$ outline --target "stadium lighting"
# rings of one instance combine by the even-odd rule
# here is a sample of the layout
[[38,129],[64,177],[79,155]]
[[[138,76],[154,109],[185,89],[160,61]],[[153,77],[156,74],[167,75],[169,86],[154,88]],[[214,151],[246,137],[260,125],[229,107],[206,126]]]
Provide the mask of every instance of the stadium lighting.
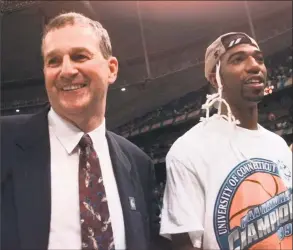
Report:
[[21,111],[18,109],[16,109],[17,114],[19,112]]
[[124,91],[122,92],[126,91],[126,88],[121,88],[121,91]]

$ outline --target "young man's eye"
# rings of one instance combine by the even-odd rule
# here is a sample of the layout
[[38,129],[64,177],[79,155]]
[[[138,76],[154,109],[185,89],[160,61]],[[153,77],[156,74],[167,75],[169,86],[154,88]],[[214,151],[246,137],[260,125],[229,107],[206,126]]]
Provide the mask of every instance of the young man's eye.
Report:
[[233,64],[238,64],[238,63],[242,62],[243,58],[241,57],[235,57],[232,61]]

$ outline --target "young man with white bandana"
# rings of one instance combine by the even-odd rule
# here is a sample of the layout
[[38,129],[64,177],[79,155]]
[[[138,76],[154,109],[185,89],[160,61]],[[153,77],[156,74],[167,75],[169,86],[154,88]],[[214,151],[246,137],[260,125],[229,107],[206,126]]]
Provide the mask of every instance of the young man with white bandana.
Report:
[[[215,90],[214,94],[207,96],[207,101],[202,107],[207,110],[207,116],[177,140],[171,148],[166,157],[167,177],[162,214],[161,235],[172,239],[173,249],[180,250],[209,249],[292,249],[292,155],[285,141],[279,136],[267,130],[258,124],[258,103],[263,99],[267,78],[267,72],[262,52],[254,39],[243,33],[233,32],[222,35],[208,47],[205,56],[205,76]],[[219,111],[209,118],[209,108],[214,105]]]

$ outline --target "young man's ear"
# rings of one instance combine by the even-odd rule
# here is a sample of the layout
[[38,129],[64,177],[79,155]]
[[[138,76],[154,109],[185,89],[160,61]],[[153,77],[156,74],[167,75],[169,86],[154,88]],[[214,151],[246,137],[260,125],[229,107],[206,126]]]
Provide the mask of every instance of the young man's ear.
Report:
[[218,84],[216,78],[216,73],[210,73],[209,77],[209,81],[211,85],[212,88],[216,91],[218,88]]

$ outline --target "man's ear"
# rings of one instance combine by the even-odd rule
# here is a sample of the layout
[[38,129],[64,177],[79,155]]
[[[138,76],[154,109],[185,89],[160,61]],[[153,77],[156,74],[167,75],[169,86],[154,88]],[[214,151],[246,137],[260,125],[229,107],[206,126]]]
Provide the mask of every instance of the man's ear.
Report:
[[118,62],[117,58],[112,56],[108,60],[108,64],[110,72],[108,81],[110,85],[116,81],[118,72]]
[[215,89],[213,90],[217,90],[218,88],[218,84],[216,78],[216,73],[210,73],[209,77],[209,81],[212,87],[213,88]]

